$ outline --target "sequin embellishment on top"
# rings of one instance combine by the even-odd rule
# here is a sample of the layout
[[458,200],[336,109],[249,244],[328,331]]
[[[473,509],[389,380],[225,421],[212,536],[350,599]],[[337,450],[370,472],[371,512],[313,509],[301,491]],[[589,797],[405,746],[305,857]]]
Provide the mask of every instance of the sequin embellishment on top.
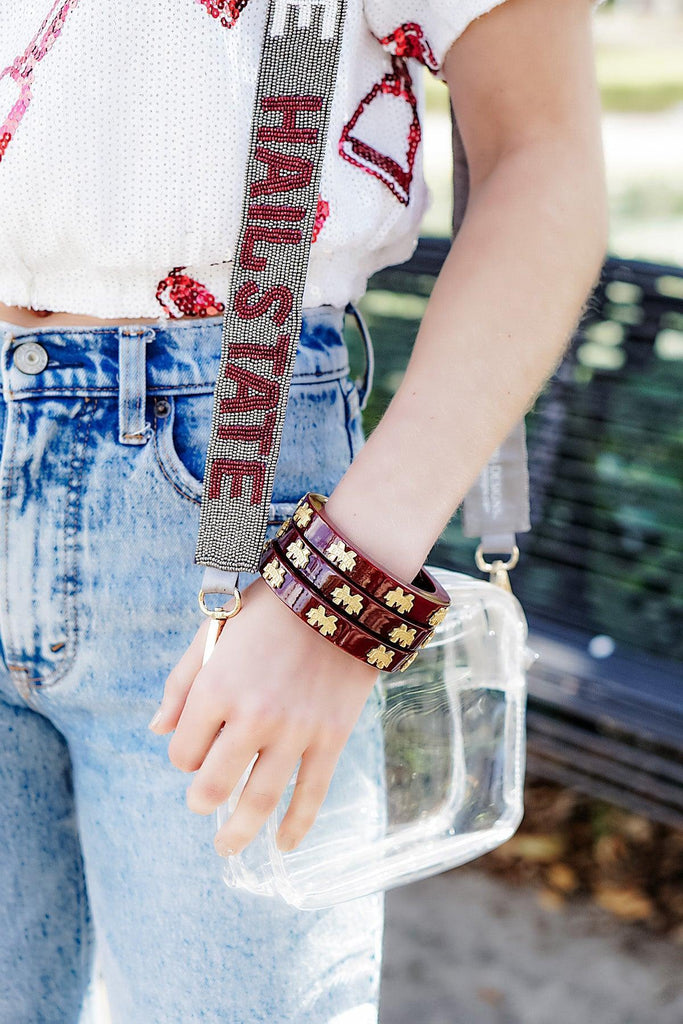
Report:
[[208,14],[219,22],[224,27],[230,29],[234,27],[238,20],[240,15],[249,3],[249,0],[196,0],[197,3],[204,7]]
[[[104,318],[163,318],[175,323],[181,308],[208,310],[227,302],[231,260],[240,235],[242,198],[262,34],[285,20],[289,32],[309,16],[323,27],[340,0],[273,0],[273,24],[268,26],[268,0],[0,0],[0,179],[0,300],[7,305],[63,310]],[[312,246],[303,302],[307,308],[329,305],[341,310],[362,297],[370,277],[383,268],[405,262],[413,254],[430,197],[425,180],[421,133],[426,68],[443,80],[445,55],[471,22],[502,4],[502,0],[347,0],[343,44],[319,189],[322,198],[306,220],[317,243]],[[293,120],[282,110],[272,109],[272,128],[309,127],[310,117],[302,110]],[[589,0],[594,10],[607,0]]]
[[[339,154],[347,161],[382,181],[403,205],[408,206],[410,199],[410,190],[417,151],[421,140],[421,128],[418,113],[418,106],[411,76],[404,58],[391,55],[392,70],[376,83],[361,101],[351,118],[343,127],[339,143]],[[392,156],[381,152],[357,132],[371,105],[378,102],[385,105],[382,115],[400,131],[400,126],[405,125],[405,165]]]
[[378,40],[389,52],[398,57],[405,58],[413,58],[418,60],[434,73],[439,70],[439,64],[421,26],[413,22],[406,22],[389,34]]
[[13,79],[19,87],[19,96],[0,128],[0,163],[3,158],[10,142],[14,135],[31,101],[34,69],[47,53],[61,33],[69,12],[77,6],[79,0],[55,0],[39,29],[26,48],[23,54],[15,58],[12,64],[4,68],[0,73],[0,80],[7,76]]
[[[158,283],[156,290],[156,298],[170,319],[183,316],[201,316],[212,317],[224,312],[225,306],[223,302],[219,302],[203,284],[182,272],[187,268],[181,266],[172,268],[169,274]],[[174,312],[169,303],[173,305],[178,312]]]
[[322,229],[324,226],[330,213],[330,204],[319,195],[317,203],[316,215],[315,217],[312,238],[312,243],[316,242]]
[[[174,319],[183,316],[204,316],[209,317],[224,313],[225,303],[217,301],[208,287],[188,274],[186,266],[175,266],[156,286],[156,298],[168,317]],[[311,242],[315,243],[329,216],[331,206],[319,194]]]

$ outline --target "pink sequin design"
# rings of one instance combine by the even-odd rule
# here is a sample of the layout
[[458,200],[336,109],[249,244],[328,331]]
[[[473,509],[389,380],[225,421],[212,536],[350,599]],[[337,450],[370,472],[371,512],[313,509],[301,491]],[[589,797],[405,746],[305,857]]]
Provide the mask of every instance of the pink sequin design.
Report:
[[330,207],[328,202],[320,196],[318,197],[316,213],[312,235],[312,243],[316,242],[323,227],[330,213]]
[[13,79],[19,87],[19,97],[12,107],[6,119],[0,127],[0,163],[31,101],[34,71],[38,63],[42,60],[59,36],[69,13],[77,6],[79,0],[55,0],[39,29],[26,48],[23,54],[17,57],[12,64],[0,71],[0,80],[7,76]]
[[409,22],[401,25],[387,36],[377,39],[381,44],[395,56],[403,58],[412,58],[416,59],[426,66],[431,72],[436,72],[439,67],[438,62],[421,26],[417,23]]
[[186,267],[181,266],[173,268],[167,276],[158,283],[156,290],[156,298],[170,318],[178,318],[182,316],[215,316],[224,311],[225,307],[224,303],[218,302],[205,285],[183,273]]
[[245,9],[250,0],[196,0],[196,2],[203,6],[209,15],[218,21],[224,27],[228,29],[233,28],[237,22],[241,13]]
[[[421,128],[417,108],[417,102],[407,64],[403,57],[391,56],[392,70],[376,83],[361,101],[348,123],[343,127],[338,146],[339,153],[342,158],[383,182],[403,205],[408,205],[416,155],[421,139]],[[398,123],[401,114],[400,106],[406,106],[409,118],[406,141],[405,161],[403,165],[391,156],[379,151],[357,132],[362,126],[362,120],[370,105],[378,101],[390,104],[385,113],[387,118]]]

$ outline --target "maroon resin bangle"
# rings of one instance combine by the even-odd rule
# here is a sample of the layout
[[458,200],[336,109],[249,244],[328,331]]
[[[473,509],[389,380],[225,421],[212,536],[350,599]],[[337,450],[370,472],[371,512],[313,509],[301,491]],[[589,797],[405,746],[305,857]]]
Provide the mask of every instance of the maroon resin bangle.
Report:
[[285,562],[281,560],[271,541],[261,554],[259,561],[259,572],[274,594],[304,622],[334,644],[365,663],[375,667],[379,670],[392,672],[406,669],[418,654],[417,650],[400,650],[369,633],[344,616],[336,606],[331,605],[317,593]]
[[348,577],[343,575],[315,549],[307,545],[295,523],[291,523],[274,541],[273,546],[281,561],[286,563],[330,604],[336,605],[345,616],[355,621],[384,641],[397,647],[412,650],[426,645],[434,631],[431,627],[417,625],[396,614],[350,581]]
[[438,626],[445,618],[450,599],[448,594],[438,581],[423,567],[418,573],[412,583],[399,580],[360,551],[356,545],[351,544],[327,518],[324,508],[327,497],[309,491],[300,501],[292,517],[304,539],[328,561],[336,565],[349,580],[389,608],[394,608],[407,620],[416,625],[431,628]]

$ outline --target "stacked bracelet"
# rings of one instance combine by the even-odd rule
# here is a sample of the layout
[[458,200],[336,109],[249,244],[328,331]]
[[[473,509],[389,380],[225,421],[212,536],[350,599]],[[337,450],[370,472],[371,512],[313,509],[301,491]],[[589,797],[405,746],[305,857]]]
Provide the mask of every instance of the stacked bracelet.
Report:
[[307,542],[293,522],[277,539],[276,546],[287,561],[310,586],[329,602],[342,607],[346,615],[360,625],[383,640],[405,649],[418,647],[429,640],[433,632],[432,626],[409,622],[390,608],[387,604],[363,590],[339,570],[318,551]]
[[325,515],[324,506],[327,498],[310,492],[300,500],[291,520],[284,523],[273,540],[267,543],[259,561],[259,571],[274,593],[304,621],[327,639],[366,663],[387,671],[405,670],[431,638],[435,629],[444,618],[450,601],[448,594],[423,566],[412,583],[399,580],[349,543]]

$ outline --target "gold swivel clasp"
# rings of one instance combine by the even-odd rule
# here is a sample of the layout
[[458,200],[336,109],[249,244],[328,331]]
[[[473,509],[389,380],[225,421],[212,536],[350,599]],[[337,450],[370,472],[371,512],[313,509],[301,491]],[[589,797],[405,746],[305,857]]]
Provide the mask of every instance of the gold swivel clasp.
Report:
[[482,546],[480,543],[475,552],[475,562],[478,568],[483,572],[490,572],[489,581],[512,594],[512,590],[509,579],[509,571],[513,569],[517,564],[519,559],[519,547],[515,544],[507,560],[496,559],[492,562],[488,562],[484,557]]
[[[210,620],[203,654],[202,665],[206,663],[214,648],[226,621],[237,614],[242,606],[242,598],[239,590],[236,586],[232,592],[223,590],[207,591],[200,589],[198,596],[198,602],[201,610]],[[208,593],[219,593],[234,598],[234,604],[229,607],[220,606],[215,608],[208,608],[205,599]]]

